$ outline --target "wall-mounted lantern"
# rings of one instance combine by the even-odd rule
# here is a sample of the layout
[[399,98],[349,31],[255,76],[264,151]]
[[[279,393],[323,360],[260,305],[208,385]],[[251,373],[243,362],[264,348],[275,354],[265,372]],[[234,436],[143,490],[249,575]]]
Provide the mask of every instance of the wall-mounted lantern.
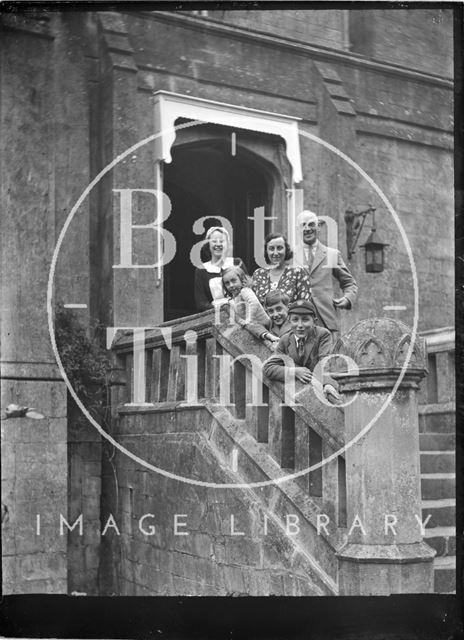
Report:
[[375,219],[375,208],[371,207],[357,213],[350,209],[345,211],[345,217],[347,241],[347,247],[348,259],[350,259],[355,252],[357,244],[367,216],[372,214],[372,223],[371,232],[365,244],[360,246],[365,249],[365,269],[367,273],[381,273],[384,269],[384,248],[389,245],[381,241],[376,232]]

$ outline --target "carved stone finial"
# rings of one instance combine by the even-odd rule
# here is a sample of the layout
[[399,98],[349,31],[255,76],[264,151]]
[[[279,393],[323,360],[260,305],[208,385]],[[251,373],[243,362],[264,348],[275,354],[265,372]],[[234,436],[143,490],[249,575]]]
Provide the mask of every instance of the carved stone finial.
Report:
[[[358,366],[360,370],[373,369],[397,369],[402,367],[407,357],[412,335],[411,329],[405,324],[400,321],[389,318],[374,318],[360,321],[345,335],[341,339],[338,344],[337,352],[350,357]],[[417,337],[408,364],[408,369],[426,369],[425,349],[421,338]]]

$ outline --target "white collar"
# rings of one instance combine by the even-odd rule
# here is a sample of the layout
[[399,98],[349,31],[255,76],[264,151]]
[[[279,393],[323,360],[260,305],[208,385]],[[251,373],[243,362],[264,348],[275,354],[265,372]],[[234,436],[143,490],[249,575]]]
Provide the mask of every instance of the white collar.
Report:
[[226,257],[224,261],[221,266],[214,264],[210,261],[203,263],[203,265],[204,269],[210,273],[221,273],[221,269],[222,270],[227,267],[234,266],[233,258],[231,257]]

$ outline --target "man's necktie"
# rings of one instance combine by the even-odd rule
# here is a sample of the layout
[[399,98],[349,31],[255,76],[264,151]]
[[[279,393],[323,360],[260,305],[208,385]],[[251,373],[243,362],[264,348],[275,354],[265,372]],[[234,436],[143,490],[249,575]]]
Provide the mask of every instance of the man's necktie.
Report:
[[314,256],[312,248],[310,247],[308,251],[307,262],[307,266],[309,271],[311,271],[313,263]]
[[303,361],[305,353],[305,342],[303,338],[299,338],[301,339],[298,339],[298,348],[297,346],[299,362],[300,366],[303,364]]

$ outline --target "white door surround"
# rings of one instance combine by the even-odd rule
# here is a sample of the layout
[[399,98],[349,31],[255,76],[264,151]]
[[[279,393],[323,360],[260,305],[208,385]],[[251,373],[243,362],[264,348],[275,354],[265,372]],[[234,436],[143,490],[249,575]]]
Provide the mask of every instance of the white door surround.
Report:
[[284,139],[286,146],[286,154],[292,169],[294,185],[302,182],[302,171],[298,124],[301,118],[264,111],[161,90],[154,93],[154,102],[155,132],[162,132],[161,136],[155,140],[155,157],[157,161],[171,162],[171,149],[176,137],[175,122],[178,118],[185,118],[190,120],[227,126],[234,129],[241,129],[279,136]]

